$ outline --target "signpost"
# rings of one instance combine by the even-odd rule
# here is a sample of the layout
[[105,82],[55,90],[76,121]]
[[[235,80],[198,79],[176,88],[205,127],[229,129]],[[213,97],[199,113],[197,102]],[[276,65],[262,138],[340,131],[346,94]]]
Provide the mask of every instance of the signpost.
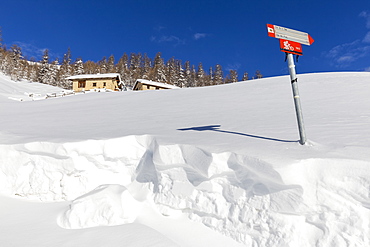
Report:
[[312,37],[309,34],[291,29],[270,24],[267,25],[268,36],[280,39],[280,49],[287,54],[287,58],[292,88],[293,95],[295,106],[300,138],[300,144],[303,145],[306,143],[306,138],[302,112],[301,107],[300,98],[298,89],[297,80],[293,55],[294,54],[298,56],[303,54],[302,51],[301,44],[307,45],[311,45],[314,41]]
[[314,41],[314,39],[307,33],[279,26],[270,24],[267,24],[268,31],[268,35],[271,37],[293,41],[302,44],[307,45],[311,45]]

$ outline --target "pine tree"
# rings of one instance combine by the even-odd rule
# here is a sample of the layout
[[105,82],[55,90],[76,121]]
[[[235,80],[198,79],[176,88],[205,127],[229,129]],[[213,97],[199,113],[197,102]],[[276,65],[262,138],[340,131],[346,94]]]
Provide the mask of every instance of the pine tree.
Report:
[[199,86],[198,83],[197,77],[197,73],[195,67],[195,65],[192,65],[191,68],[191,72],[190,85],[191,87],[195,87]]
[[27,70],[25,74],[26,74],[26,79],[32,82],[36,82],[37,80],[38,71],[39,67],[37,62],[36,64],[36,59],[33,57],[31,57],[30,61],[27,62],[26,70]]
[[125,85],[130,85],[130,77],[128,65],[128,55],[125,53],[124,53],[119,60],[117,64],[117,73],[119,73],[121,77],[121,78]]
[[214,76],[213,67],[210,67],[209,69],[209,73],[207,77],[206,78],[206,86],[214,85],[213,84]]
[[172,85],[177,84],[178,76],[176,69],[176,60],[172,57],[167,61],[166,68],[166,73],[167,83]]
[[105,55],[98,63],[99,69],[99,73],[102,74],[107,73],[108,68],[107,63],[107,59]]
[[191,85],[191,73],[192,75],[190,63],[189,61],[186,61],[184,65],[184,71],[185,83],[185,87],[191,87],[192,83]]
[[250,78],[248,78],[248,73],[246,72],[244,72],[243,76],[242,81],[246,81]]
[[10,74],[12,70],[12,63],[11,59],[10,52],[4,50],[2,54],[1,66],[0,68],[5,74],[10,75]]
[[142,57],[141,53],[135,54],[136,53],[131,53],[130,55],[130,59],[129,64],[130,64],[129,68],[130,76],[130,81],[129,85],[131,85],[132,86],[135,82],[136,80],[142,77],[142,70],[141,65],[142,61]]
[[29,64],[29,62],[27,60],[23,59],[22,58],[19,62],[19,72],[20,72],[19,74],[20,78],[18,79],[27,79],[27,71]]
[[80,58],[77,58],[74,64],[74,73],[75,75],[79,75],[84,74],[84,68],[82,58],[78,57]]
[[224,83],[226,84],[231,83],[230,74],[228,74],[224,79]]
[[196,72],[197,84],[199,86],[205,86],[205,79],[206,75],[204,71],[202,63],[199,63],[197,73]]
[[263,76],[260,71],[261,70],[257,70],[255,74],[255,78],[258,79],[263,78]]
[[58,59],[55,59],[51,64],[50,66],[49,64],[49,69],[47,73],[48,83],[49,84],[55,86],[57,86],[59,80],[58,75],[59,77],[59,63]]
[[223,79],[223,75],[222,66],[218,64],[216,64],[216,66],[214,76],[214,84],[217,85],[222,84],[224,77]]
[[7,74],[10,75],[12,80],[18,81],[22,77],[21,64],[22,52],[20,47],[14,44],[14,45],[11,46],[10,51],[10,66],[8,67],[9,71],[7,71]]
[[152,63],[151,59],[146,55],[148,54],[144,54],[143,61],[142,75],[142,79],[149,79],[149,77],[151,69]]
[[67,77],[72,75],[72,71],[71,62],[72,60],[71,51],[69,47],[66,54],[64,54],[63,59],[62,65],[61,67],[64,74]]
[[236,70],[230,70],[230,76],[229,74],[230,81],[228,82],[233,83],[238,81],[238,75]]
[[107,72],[110,73],[114,73],[116,72],[115,65],[115,60],[114,55],[112,55],[108,58],[107,65]]
[[45,49],[44,52],[43,57],[40,63],[41,63],[40,68],[38,72],[38,81],[41,83],[48,84],[48,73],[50,68],[49,67],[49,53],[48,49]]
[[64,54],[62,64],[60,69],[59,74],[58,86],[67,89],[71,89],[72,87],[72,85],[70,81],[66,79],[67,77],[72,76],[73,72],[72,65],[71,66],[72,57],[70,48],[69,47],[66,54]]
[[152,70],[153,79],[156,81],[161,82],[165,82],[166,80],[165,69],[164,62],[161,56],[161,54],[162,53],[158,52],[154,60],[154,66]]
[[181,61],[178,60],[177,62],[176,71],[177,69],[178,78],[176,83],[174,84],[177,86],[182,88],[185,87],[186,81],[184,69],[182,67]]

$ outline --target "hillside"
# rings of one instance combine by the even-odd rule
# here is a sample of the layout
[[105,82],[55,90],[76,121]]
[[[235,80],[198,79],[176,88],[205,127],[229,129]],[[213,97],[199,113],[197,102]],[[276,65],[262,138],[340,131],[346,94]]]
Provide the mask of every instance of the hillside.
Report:
[[303,146],[298,143],[298,133],[291,90],[288,76],[262,79],[217,86],[156,91],[91,93],[35,100],[30,95],[58,94],[63,90],[36,83],[10,81],[7,77],[0,75],[0,154],[0,227],[3,246],[90,246],[131,246],[369,246],[370,186],[370,73],[347,73],[298,74],[300,93],[308,143]]

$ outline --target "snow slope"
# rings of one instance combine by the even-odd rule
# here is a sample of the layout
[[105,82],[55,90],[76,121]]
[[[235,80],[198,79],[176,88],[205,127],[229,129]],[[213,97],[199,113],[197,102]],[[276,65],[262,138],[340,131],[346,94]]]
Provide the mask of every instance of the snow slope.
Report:
[[266,246],[368,246],[370,233],[370,73],[347,73],[298,74],[300,91],[308,144],[303,146],[299,144],[292,95],[288,76],[269,78],[212,87],[138,92],[105,92],[75,95],[26,102],[13,100],[30,93],[39,95],[62,92],[60,89],[34,83],[14,82],[0,75],[0,192],[0,242],[5,246]]

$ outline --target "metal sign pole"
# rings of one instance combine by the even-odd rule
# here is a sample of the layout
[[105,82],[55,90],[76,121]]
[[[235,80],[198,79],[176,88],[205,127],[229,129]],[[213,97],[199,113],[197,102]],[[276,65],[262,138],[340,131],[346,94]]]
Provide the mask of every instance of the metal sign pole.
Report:
[[305,129],[304,127],[303,116],[301,108],[300,98],[298,89],[297,80],[294,61],[293,54],[289,53],[287,53],[287,57],[288,65],[290,76],[293,94],[294,101],[295,105],[296,115],[298,124],[300,139],[299,144],[304,145],[306,141]]
[[306,143],[306,139],[302,113],[298,88],[295,67],[293,56],[292,54],[302,55],[301,44],[310,45],[314,42],[314,39],[307,33],[271,24],[267,24],[268,36],[280,39],[280,46],[281,50],[287,54],[288,65],[290,74],[291,82],[292,87],[297,119],[299,129],[300,139],[300,144],[303,145]]

